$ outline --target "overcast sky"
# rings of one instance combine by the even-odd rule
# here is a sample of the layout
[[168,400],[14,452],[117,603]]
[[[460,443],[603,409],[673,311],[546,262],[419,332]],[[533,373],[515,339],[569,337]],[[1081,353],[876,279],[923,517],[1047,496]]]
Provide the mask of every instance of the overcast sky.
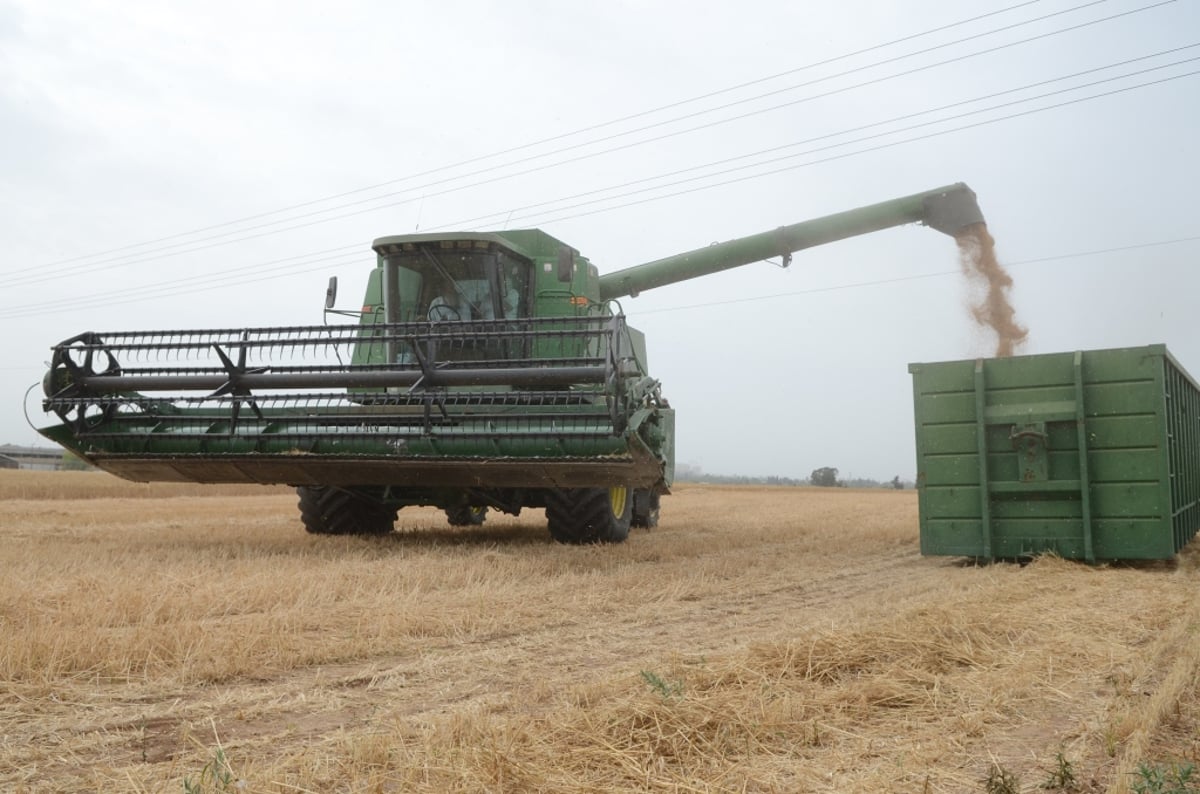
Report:
[[[972,186],[1015,282],[1011,299],[1030,332],[1027,354],[1163,343],[1200,376],[1198,187],[1200,176],[1200,2],[1041,0],[774,2],[338,2],[0,2],[0,443],[39,443],[21,408],[54,343],[83,331],[319,323],[326,279],[339,275],[343,306],[356,307],[377,236],[449,229],[543,228],[579,249],[606,272],[703,245],[959,181]],[[787,271],[765,262],[623,300],[632,324],[648,333],[651,367],[678,413],[678,460],[712,472],[806,477],[816,467],[836,466],[844,476],[912,478],[915,473],[910,363],[990,355],[995,341],[973,327],[953,241],[925,227],[909,226],[801,252]],[[34,390],[26,404],[35,425],[47,425]]]

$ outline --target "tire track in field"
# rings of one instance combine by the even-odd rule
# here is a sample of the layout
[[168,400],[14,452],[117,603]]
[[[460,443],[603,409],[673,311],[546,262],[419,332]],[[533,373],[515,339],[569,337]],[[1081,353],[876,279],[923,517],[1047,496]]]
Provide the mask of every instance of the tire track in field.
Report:
[[325,664],[233,681],[199,690],[180,690],[129,699],[128,694],[96,692],[97,701],[124,705],[100,709],[101,722],[76,726],[76,732],[124,737],[124,753],[110,742],[109,752],[165,762],[193,748],[185,742],[187,734],[211,734],[210,717],[215,717],[223,743],[264,742],[286,735],[293,741],[299,732],[316,738],[378,718],[380,710],[398,718],[417,719],[480,703],[519,703],[523,692],[563,690],[590,680],[662,665],[675,653],[721,655],[743,645],[785,637],[788,624],[799,630],[805,621],[826,620],[839,611],[858,615],[883,602],[892,607],[918,599],[940,587],[942,563],[925,560],[910,553],[855,557],[852,568],[828,569],[828,560],[817,560],[821,570],[774,571],[755,587],[732,596],[721,594],[654,604],[654,615],[633,618],[621,610],[593,617],[578,615],[539,624],[526,632],[503,631],[464,641],[444,641],[410,652],[336,664]]
[[[593,622],[576,619],[543,623],[530,631],[497,633],[464,642],[442,642],[411,653],[376,657],[351,663],[317,666],[221,687],[221,712],[254,715],[243,720],[217,719],[223,742],[270,743],[285,734],[291,742],[306,733],[316,740],[341,727],[349,729],[381,717],[419,722],[451,710],[486,704],[502,707],[536,708],[546,693],[566,690],[590,680],[661,667],[674,655],[723,655],[749,644],[783,639],[808,624],[904,607],[929,596],[944,586],[946,562],[889,552],[875,557],[856,557],[852,568],[815,573],[798,571],[804,581],[780,582],[775,574],[760,586],[731,598],[716,596],[668,603],[652,617],[630,621],[621,613]],[[177,692],[172,708],[177,724],[201,725],[214,710],[209,698],[193,698]]]
[[[36,779],[55,781],[57,791],[120,787],[136,778],[169,782],[197,772],[218,740],[233,759],[281,768],[308,755],[334,764],[375,732],[395,731],[399,726],[448,725],[480,708],[519,718],[559,709],[565,694],[623,688],[643,670],[674,675],[671,665],[740,658],[747,646],[803,640],[811,632],[892,630],[890,620],[966,602],[1050,618],[1086,614],[1100,598],[1113,607],[1149,581],[1118,570],[1089,573],[1092,582],[1112,577],[1122,581],[1090,587],[1080,574],[1049,568],[1029,577],[1013,566],[973,569],[953,560],[920,557],[910,536],[895,530],[915,524],[912,518],[895,518],[879,536],[830,512],[747,525],[740,517],[751,508],[735,502],[632,547],[608,555],[543,553],[525,540],[495,554],[495,537],[462,539],[433,530],[396,544],[396,564],[425,567],[443,559],[440,541],[450,537],[459,565],[531,553],[536,563],[521,568],[527,581],[553,560],[569,575],[523,585],[494,608],[517,610],[503,620],[436,621],[428,640],[406,630],[382,636],[392,647],[370,657],[296,667],[195,685],[169,684],[170,677],[65,689],[81,702],[59,702],[54,691],[28,693],[35,703],[0,702],[21,724],[0,745],[0,768],[11,762],[13,771],[0,774],[0,788]],[[1012,707],[1045,720],[1025,730],[1007,726],[964,739],[1010,763],[1050,740],[1075,737],[1071,748],[1100,747],[1109,727],[1127,722],[1149,736],[1200,654],[1179,631],[1197,620],[1192,609],[1172,613],[1153,643],[1126,645],[1140,662],[1124,662],[1133,677],[1096,712],[1096,681],[1067,682],[1055,697],[1020,700]],[[430,579],[428,607],[453,611],[474,607],[472,596],[451,592],[451,580]],[[1109,780],[1117,759],[1132,764],[1144,750],[1145,738],[1114,759],[1071,756],[1100,780]],[[859,747],[863,785],[843,790],[878,790],[879,748]],[[317,575],[342,562],[340,545],[304,551]],[[931,724],[911,739],[938,748],[955,716]],[[1039,629],[1021,637],[1031,657],[1053,649],[1053,637],[1043,638]],[[243,556],[256,558],[292,548],[271,534]],[[974,781],[980,749],[953,770],[952,780]],[[1194,587],[1196,562],[1179,576]],[[78,540],[108,539],[99,529]],[[197,516],[195,524],[228,522]],[[99,779],[125,782],[100,788]],[[212,631],[230,627],[217,620]]]

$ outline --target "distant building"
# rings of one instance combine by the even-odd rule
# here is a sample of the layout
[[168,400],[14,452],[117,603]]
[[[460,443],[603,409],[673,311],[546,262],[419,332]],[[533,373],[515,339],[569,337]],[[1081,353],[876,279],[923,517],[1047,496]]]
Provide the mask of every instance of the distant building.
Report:
[[30,447],[4,444],[0,446],[0,468],[10,469],[14,468],[45,471],[56,470],[63,468],[63,450],[46,447]]

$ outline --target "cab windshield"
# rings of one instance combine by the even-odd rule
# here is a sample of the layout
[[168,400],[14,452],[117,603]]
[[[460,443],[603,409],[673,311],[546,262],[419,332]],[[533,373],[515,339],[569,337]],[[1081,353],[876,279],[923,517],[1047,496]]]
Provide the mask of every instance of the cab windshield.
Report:
[[407,244],[387,257],[388,264],[396,267],[396,275],[402,319],[421,321],[483,321],[520,318],[529,316],[529,264],[512,256],[492,243],[484,241],[437,241]]

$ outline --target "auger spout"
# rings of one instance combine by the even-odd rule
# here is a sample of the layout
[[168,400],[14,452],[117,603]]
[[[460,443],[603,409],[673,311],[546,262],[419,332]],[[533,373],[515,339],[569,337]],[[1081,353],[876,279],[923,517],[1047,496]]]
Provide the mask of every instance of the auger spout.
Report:
[[909,223],[920,223],[951,236],[957,236],[962,228],[985,221],[973,191],[962,182],[928,191],[843,212],[716,244],[613,272],[600,277],[600,295],[604,300],[636,295],[643,291],[718,272],[778,256],[788,256],[797,251]]

